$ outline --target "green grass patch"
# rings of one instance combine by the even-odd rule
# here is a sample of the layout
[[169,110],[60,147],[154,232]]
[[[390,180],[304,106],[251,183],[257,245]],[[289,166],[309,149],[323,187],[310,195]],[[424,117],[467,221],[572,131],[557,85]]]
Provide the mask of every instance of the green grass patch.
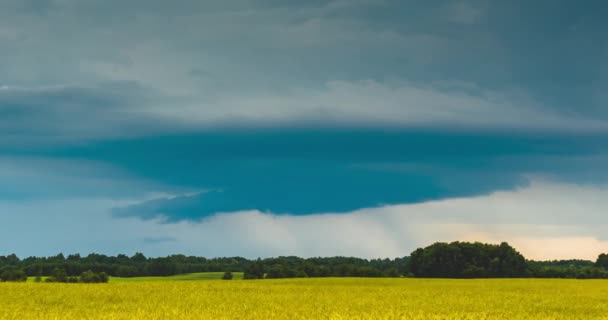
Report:
[[[204,272],[200,273],[194,273],[169,276],[161,277],[163,276],[155,277],[133,277],[129,278],[117,277],[110,277],[110,282],[114,283],[131,282],[161,281],[183,281],[206,280],[220,280],[225,272]],[[233,272],[233,280],[243,280],[243,272]],[[35,277],[28,277],[27,282],[35,282]],[[41,279],[42,283],[49,277],[44,275]]]
[[[201,273],[194,273],[178,275],[162,277],[136,277],[128,278],[114,277],[110,277],[110,283],[131,282],[161,281],[182,281],[205,280],[220,280],[225,272],[203,272]],[[233,280],[243,280],[243,272],[233,272]]]
[[[27,282],[35,282],[35,278],[37,277],[28,277],[27,280]],[[41,278],[41,282],[45,282],[46,279],[50,277],[47,276],[42,276]]]

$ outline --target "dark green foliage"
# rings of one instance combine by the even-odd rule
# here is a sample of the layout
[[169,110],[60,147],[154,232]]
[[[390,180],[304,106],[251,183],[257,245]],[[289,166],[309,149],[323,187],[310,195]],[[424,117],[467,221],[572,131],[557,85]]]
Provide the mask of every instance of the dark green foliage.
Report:
[[504,242],[500,246],[477,243],[454,242],[449,244],[445,243],[437,243],[426,248],[417,250],[412,253],[407,270],[417,277],[473,278],[529,277],[540,278],[603,279],[608,277],[608,270],[599,267],[600,263],[583,260],[527,261],[514,249]]
[[392,267],[385,271],[384,275],[387,277],[400,277],[399,271],[396,268]]
[[122,265],[117,268],[116,269],[115,275],[118,277],[137,277],[140,272],[137,267],[133,266],[126,266]]
[[558,278],[581,279],[604,279],[608,278],[608,271],[597,264],[595,264],[591,261],[583,260],[560,260],[558,261],[528,261],[527,263],[529,271],[532,277],[539,278]]
[[233,276],[232,272],[228,271],[224,273],[222,277],[223,280],[232,280],[233,278]]
[[496,245],[477,243],[454,242],[450,243],[436,243],[423,249],[418,249],[411,254],[409,266],[410,272],[417,277],[465,278],[524,277],[528,275],[525,258],[513,248],[506,243]]
[[55,268],[52,273],[50,277],[46,279],[46,282],[65,283],[107,283],[109,280],[109,276],[104,272],[96,272],[89,270],[81,273],[80,276],[68,276],[67,272],[62,268]]
[[[200,272],[244,272],[245,279],[264,279],[272,267],[276,266],[269,277],[337,277],[341,276],[356,277],[372,276],[377,277],[388,277],[399,276],[405,273],[407,258],[366,260],[358,258],[344,257],[318,258],[281,257],[264,259],[250,260],[238,257],[230,258],[216,258],[210,259],[180,255],[156,258],[147,258],[139,252],[130,257],[126,255],[108,256],[93,253],[86,256],[71,254],[65,258],[63,254],[46,258],[29,257],[21,260],[14,254],[6,257],[0,256],[0,267],[12,265],[22,268],[28,276],[52,276],[57,269],[64,270],[58,277],[61,282],[69,281],[68,277],[78,277],[84,272],[89,270],[96,273],[104,272],[109,275],[118,277],[163,276]],[[54,276],[47,281],[59,281]]]
[[594,266],[594,262],[587,260],[582,260],[573,259],[569,260],[559,260],[543,261],[539,261],[529,260],[527,264],[537,266],[556,267],[567,267],[576,268],[589,267]]
[[25,272],[21,269],[15,266],[7,266],[1,269],[0,270],[0,281],[5,282],[23,282],[27,280],[27,276]]
[[264,271],[264,266],[260,259],[259,259],[251,263],[245,268],[244,275],[244,279],[263,279],[265,274]]
[[259,259],[255,261],[246,268],[244,278],[249,279],[278,278],[324,277],[398,277],[402,275],[405,270],[407,258],[387,259],[376,259],[370,260],[348,257],[316,258],[305,259],[297,257],[279,257],[277,258]]
[[597,267],[602,268],[606,270],[608,270],[608,254],[600,254],[597,259],[595,265]]
[[68,281],[68,276],[64,268],[55,268],[52,273],[50,277],[45,280],[48,282],[54,282],[67,283]]
[[240,257],[207,259],[203,257],[179,255],[155,258],[147,258],[141,253],[137,253],[130,257],[126,255],[109,256],[93,253],[86,256],[71,254],[66,257],[62,254],[46,258],[30,257],[20,260],[16,255],[0,256],[0,271],[8,267],[25,271],[26,276],[50,276],[47,281],[62,282],[74,281],[85,274],[86,279],[89,271],[96,274],[104,273],[108,276],[127,277],[152,276],[163,276],[202,272],[244,272],[244,279],[323,277],[414,277],[482,278],[493,277],[584,278],[608,278],[608,254],[601,254],[596,262],[580,260],[540,261],[526,261],[523,256],[506,243],[495,245],[476,243],[454,242],[452,243],[437,243],[428,247],[415,250],[410,257],[391,259],[374,259],[370,260],[351,257],[307,258],[307,259],[292,256],[250,260]]
[[266,275],[266,278],[272,279],[283,278],[291,278],[295,277],[295,271],[289,269],[283,265],[279,264],[270,267]]
[[80,275],[79,282],[86,283],[106,283],[110,280],[108,276],[105,272],[101,272],[97,273],[90,270],[84,272]]
[[154,259],[145,265],[144,269],[144,273],[150,276],[166,276],[178,274],[178,268],[176,263],[172,263],[172,261],[166,260]]
[[179,255],[174,255],[166,257],[152,258],[147,258],[139,252],[131,257],[126,255],[108,256],[94,253],[87,256],[73,255],[63,258],[62,254],[48,258],[40,257],[29,257],[21,260],[14,255],[6,256],[0,256],[0,268],[9,265],[18,266],[24,270],[28,276],[34,276],[41,275],[50,276],[57,267],[66,271],[67,276],[78,276],[85,271],[104,272],[110,276],[125,277],[160,276],[202,272],[219,272],[223,271],[242,272],[252,262],[241,257],[206,259],[208,258]]

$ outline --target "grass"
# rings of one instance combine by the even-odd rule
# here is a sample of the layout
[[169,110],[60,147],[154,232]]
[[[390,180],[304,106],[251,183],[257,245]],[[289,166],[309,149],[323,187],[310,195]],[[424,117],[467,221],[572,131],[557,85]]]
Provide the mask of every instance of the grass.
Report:
[[[136,282],[159,281],[172,281],[195,280],[220,280],[224,273],[222,272],[204,272],[200,273],[194,273],[171,276],[163,277],[133,277],[129,278],[117,277],[110,277],[110,283],[131,282]],[[233,280],[243,280],[243,272],[233,272]],[[28,277],[27,282],[35,282],[35,277]],[[49,277],[44,276],[40,278],[43,282]]]
[[[220,280],[224,274],[224,272],[205,272],[201,273],[194,273],[171,276],[163,277],[138,277],[128,278],[114,277],[110,277],[110,282],[116,283],[125,282],[138,282],[161,281],[183,281],[206,280]],[[233,272],[233,280],[243,280],[243,272]]]
[[147,319],[385,319],[468,319],[472,320],[509,319],[608,319],[608,281],[600,280],[495,279],[487,280],[399,279],[326,278],[322,279],[300,279],[233,281],[138,281],[101,284],[4,283],[0,283],[0,320],[17,319]]
[[[31,283],[35,282],[35,278],[37,277],[28,277],[27,280],[27,282],[33,282]],[[49,277],[47,276],[42,276],[41,279],[42,283],[43,282]]]

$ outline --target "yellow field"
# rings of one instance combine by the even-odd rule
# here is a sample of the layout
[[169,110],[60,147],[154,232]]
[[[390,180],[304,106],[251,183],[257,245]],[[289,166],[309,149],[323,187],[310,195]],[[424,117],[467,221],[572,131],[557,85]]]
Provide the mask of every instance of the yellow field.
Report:
[[294,279],[296,280],[139,282],[99,284],[0,283],[0,319],[228,319],[608,319],[608,281],[596,280],[587,281],[571,280],[438,280],[414,279]]

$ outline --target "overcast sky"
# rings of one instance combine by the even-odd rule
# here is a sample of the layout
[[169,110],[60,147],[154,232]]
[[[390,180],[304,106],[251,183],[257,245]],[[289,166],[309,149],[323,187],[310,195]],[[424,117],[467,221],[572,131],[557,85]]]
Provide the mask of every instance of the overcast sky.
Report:
[[511,243],[530,259],[593,258],[608,250],[608,25],[605,1],[454,1],[318,0],[308,1],[196,0],[0,0],[0,254],[41,255],[96,252],[109,254],[143,252],[150,257],[178,253],[206,256],[323,256],[398,257],[434,242],[458,240]]

